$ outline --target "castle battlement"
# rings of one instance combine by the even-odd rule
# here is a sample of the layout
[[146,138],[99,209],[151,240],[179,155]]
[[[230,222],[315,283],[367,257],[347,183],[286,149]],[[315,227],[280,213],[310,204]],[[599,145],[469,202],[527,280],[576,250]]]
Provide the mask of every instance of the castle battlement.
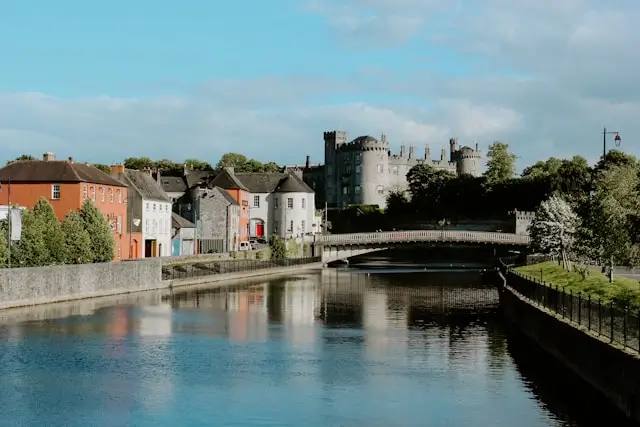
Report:
[[512,213],[516,216],[516,220],[527,221],[531,221],[535,219],[536,214],[535,212],[527,211],[518,211],[516,210]]
[[369,136],[362,136],[357,138],[350,142],[338,145],[337,150],[340,151],[388,151],[389,147],[388,143],[384,137],[379,141],[373,137]]

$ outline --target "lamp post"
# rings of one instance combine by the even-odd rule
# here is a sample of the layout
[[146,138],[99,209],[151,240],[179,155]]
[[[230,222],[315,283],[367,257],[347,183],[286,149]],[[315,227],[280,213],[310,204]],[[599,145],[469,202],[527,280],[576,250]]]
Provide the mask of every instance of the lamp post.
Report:
[[603,136],[603,164],[606,163],[606,159],[607,147],[606,149],[607,141],[607,135],[615,134],[614,141],[616,147],[619,147],[621,143],[621,138],[618,132],[611,131],[607,131],[606,126],[602,132]]

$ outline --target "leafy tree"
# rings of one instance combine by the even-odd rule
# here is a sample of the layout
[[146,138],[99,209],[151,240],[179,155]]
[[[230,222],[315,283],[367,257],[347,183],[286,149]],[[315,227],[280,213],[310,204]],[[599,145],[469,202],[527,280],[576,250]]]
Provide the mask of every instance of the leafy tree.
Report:
[[484,175],[488,185],[491,185],[509,180],[515,175],[515,164],[516,156],[508,151],[508,144],[497,141],[490,145],[487,155],[487,168]]
[[562,198],[558,196],[552,196],[547,200],[542,202],[529,229],[532,247],[541,252],[547,254],[557,257],[562,260],[564,268],[569,269],[569,259],[568,255],[573,246],[579,222],[579,218],[568,203]]
[[285,243],[283,239],[276,235],[272,235],[269,239],[269,246],[271,255],[271,259],[278,260],[286,259],[287,255],[287,248]]
[[599,161],[595,166],[594,170],[600,171],[611,166],[638,166],[638,159],[634,156],[623,152],[619,150],[614,149],[606,153],[606,156],[603,160],[602,156]]
[[92,166],[108,174],[112,173],[111,172],[111,170],[110,166],[103,164],[92,164]]
[[393,191],[388,194],[386,202],[386,207],[385,214],[391,217],[399,217],[406,216],[409,205],[409,201],[405,195],[404,191]]
[[613,281],[613,271],[615,265],[635,266],[640,258],[639,247],[633,234],[634,227],[638,222],[638,214],[640,210],[640,195],[639,188],[640,182],[637,164],[626,164],[609,165],[598,174],[594,189],[594,193],[590,205],[589,218],[590,231],[583,234],[593,240],[583,243],[596,249],[598,257],[609,270],[609,280]]
[[8,255],[7,233],[5,227],[1,230],[5,232],[0,232],[0,267],[7,267]]
[[46,265],[50,258],[48,248],[45,239],[45,226],[34,213],[33,211],[25,210],[22,214],[22,228],[21,239],[16,245],[12,245],[11,257],[12,265],[23,267],[33,267]]
[[236,153],[224,153],[221,157],[215,168],[220,169],[226,167],[233,167],[236,172],[244,173],[275,172],[279,172],[282,168],[273,162],[263,163],[255,159],[249,159],[242,154]]
[[221,157],[216,166],[216,169],[220,169],[226,167],[231,167],[238,168],[246,163],[248,159],[244,155],[237,153],[224,153]]
[[64,233],[66,252],[65,264],[75,264],[90,263],[93,259],[91,236],[84,227],[84,222],[79,212],[74,211],[70,211],[63,220],[61,227]]
[[37,221],[43,229],[45,244],[48,254],[47,258],[44,265],[64,264],[67,258],[66,253],[65,237],[60,224],[49,201],[41,197],[34,207],[32,211]]
[[25,154],[18,156],[16,159],[7,161],[7,165],[8,165],[17,161],[33,160],[37,160],[36,159],[34,156],[26,154]]
[[557,173],[560,168],[562,164],[562,159],[551,157],[545,161],[538,161],[533,165],[525,168],[521,174],[522,178],[534,179],[541,178],[545,178],[549,176]]
[[137,158],[133,157],[129,157],[124,160],[124,164],[125,168],[130,169],[136,170],[151,169],[155,167],[155,162],[151,159],[147,157],[143,157]]
[[91,236],[91,262],[108,262],[113,260],[115,253],[115,243],[110,225],[103,215],[98,209],[91,199],[87,199],[80,210],[80,215],[86,232]]
[[200,160],[194,159],[187,159],[184,163],[190,170],[207,171],[211,171],[213,170],[212,166],[208,163]]

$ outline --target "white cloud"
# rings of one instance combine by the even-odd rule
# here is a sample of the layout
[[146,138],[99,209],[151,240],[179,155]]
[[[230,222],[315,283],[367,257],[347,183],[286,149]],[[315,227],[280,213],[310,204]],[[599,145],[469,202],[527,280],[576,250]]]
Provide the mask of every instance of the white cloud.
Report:
[[[55,151],[59,156],[108,163],[132,156],[168,157],[176,160],[193,157],[215,162],[223,152],[238,151],[265,161],[302,162],[308,153],[316,163],[323,153],[322,131],[332,129],[346,129],[351,136],[386,133],[396,150],[400,143],[441,145],[454,135],[463,143],[485,146],[494,140],[505,140],[521,158],[520,166],[548,156],[571,156],[578,153],[594,159],[601,153],[602,126],[622,132],[624,150],[637,154],[640,147],[633,137],[640,133],[640,88],[635,74],[640,65],[640,53],[632,42],[639,38],[640,3],[635,0],[608,2],[593,0],[488,0],[484,2],[420,0],[316,0],[308,10],[323,15],[350,49],[392,45],[401,50],[407,41],[424,44],[423,58],[429,56],[431,47],[453,51],[484,65],[482,77],[450,77],[423,71],[396,76],[383,68],[374,68],[362,63],[362,74],[342,80],[319,76],[274,77],[251,80],[218,80],[182,90],[170,96],[124,99],[104,96],[84,99],[62,99],[36,93],[0,94],[0,143],[7,159],[24,153],[39,155],[45,151]],[[362,102],[370,96],[390,94],[419,101],[410,103]],[[336,96],[347,101],[329,101]]]

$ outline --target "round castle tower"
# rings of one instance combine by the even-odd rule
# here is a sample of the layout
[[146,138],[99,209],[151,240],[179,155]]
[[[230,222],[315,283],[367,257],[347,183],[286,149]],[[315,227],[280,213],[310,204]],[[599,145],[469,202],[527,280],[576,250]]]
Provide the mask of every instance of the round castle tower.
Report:
[[450,160],[456,163],[456,171],[458,175],[467,174],[476,177],[481,176],[482,156],[479,150],[478,144],[476,144],[475,149],[465,146],[458,148],[457,143],[457,139],[451,137],[450,142]]

